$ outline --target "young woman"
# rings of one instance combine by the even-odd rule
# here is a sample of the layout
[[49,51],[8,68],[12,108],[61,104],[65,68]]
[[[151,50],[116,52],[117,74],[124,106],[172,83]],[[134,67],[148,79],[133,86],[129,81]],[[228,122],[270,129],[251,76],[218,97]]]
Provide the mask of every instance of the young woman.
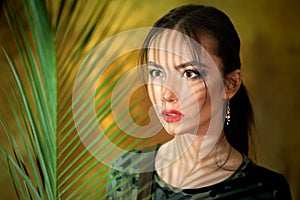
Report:
[[107,199],[232,199],[291,199],[289,187],[283,175],[274,172],[254,164],[248,157],[248,141],[253,123],[253,117],[252,108],[245,87],[242,82],[241,64],[239,55],[240,51],[240,41],[237,33],[229,18],[222,12],[212,7],[197,5],[185,5],[172,10],[156,22],[148,35],[144,44],[140,59],[141,63],[146,66],[147,84],[148,93],[157,115],[167,132],[175,137],[172,140],[155,148],[155,155],[142,157],[148,150],[137,153],[137,157],[124,155],[116,161],[111,174],[112,179],[107,191]]

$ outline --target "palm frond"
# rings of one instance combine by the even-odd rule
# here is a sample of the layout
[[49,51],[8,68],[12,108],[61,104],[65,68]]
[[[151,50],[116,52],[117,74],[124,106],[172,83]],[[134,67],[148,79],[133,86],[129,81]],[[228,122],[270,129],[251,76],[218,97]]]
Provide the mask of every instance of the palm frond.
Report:
[[[7,22],[16,45],[21,62],[10,55],[8,46],[2,49],[13,77],[11,85],[6,94],[10,109],[13,114],[17,131],[11,129],[7,122],[6,115],[2,114],[0,120],[0,124],[5,132],[9,145],[7,149],[0,145],[0,151],[5,155],[7,165],[18,199],[105,199],[106,188],[109,183],[108,176],[109,167],[120,154],[119,148],[126,151],[136,148],[141,148],[157,143],[157,137],[144,140],[135,135],[140,131],[135,124],[148,125],[150,116],[144,110],[149,107],[149,101],[146,96],[144,87],[139,88],[128,102],[123,98],[129,95],[134,87],[135,79],[122,76],[135,67],[139,51],[131,52],[121,52],[131,40],[124,40],[111,39],[106,42],[102,42],[111,36],[128,28],[130,23],[133,28],[139,20],[130,21],[130,17],[134,12],[135,6],[133,1],[95,1],[59,0],[55,1],[35,0],[22,0],[19,7],[8,1],[3,7]],[[146,136],[158,130],[149,129],[142,133]],[[101,43],[107,44],[99,50],[95,47]],[[114,110],[119,110],[118,114],[114,114]],[[119,178],[117,173],[113,179]],[[106,194],[114,192],[114,188]],[[158,134],[159,142],[162,139]],[[134,33],[131,38],[135,39]],[[131,119],[127,120],[129,114]],[[138,164],[139,159],[134,164]]]
[[[132,89],[130,84],[121,87],[113,102],[109,102],[117,84],[122,79],[121,75],[133,67],[132,62],[137,56],[125,55],[111,63],[112,67],[94,71],[93,66],[99,65],[100,59],[112,60],[124,43],[117,41],[113,41],[95,55],[88,53],[104,40],[112,35],[125,29],[129,18],[124,16],[130,16],[134,7],[132,3],[125,1],[66,1],[22,0],[19,11],[9,0],[5,5],[4,10],[7,22],[15,41],[22,62],[14,63],[14,59],[8,55],[7,47],[2,50],[10,67],[14,80],[6,95],[18,129],[17,133],[12,131],[6,121],[4,113],[1,119],[1,124],[9,142],[9,149],[0,146],[1,152],[6,156],[8,167],[18,199],[24,199],[92,199],[96,197],[104,200],[107,181],[108,166],[98,161],[104,160],[111,161],[117,156],[114,152],[115,148],[110,143],[128,150],[134,147],[145,146],[145,142],[123,132],[116,122],[121,121],[128,114],[127,110],[117,116],[113,116],[112,111],[118,104],[123,104],[122,99]],[[128,112],[132,112],[145,101],[144,91],[140,91],[138,96],[130,104]],[[147,123],[147,116],[138,111],[132,118],[141,123]],[[74,90],[75,78],[78,82],[79,99],[74,99]],[[90,95],[89,87],[96,82],[94,94]],[[102,134],[93,135],[100,124],[102,128]],[[123,123],[124,128],[132,126],[133,120]],[[78,133],[78,124],[82,125],[83,134]],[[84,144],[83,139],[93,138],[90,143]],[[83,10],[89,10],[88,15],[82,16]],[[85,67],[92,71],[79,71]],[[133,133],[137,130],[133,128],[129,132]],[[24,68],[25,74],[19,74]],[[22,15],[26,16],[23,21]]]
[[[56,134],[56,101],[56,73],[54,47],[51,34],[48,27],[44,24],[49,20],[46,15],[37,12],[45,12],[45,8],[42,2],[31,2],[22,2],[25,14],[30,30],[30,39],[24,29],[21,21],[14,9],[14,6],[8,3],[8,8],[5,13],[9,24],[13,34],[22,59],[30,87],[29,91],[25,90],[24,84],[19,75],[13,62],[4,51],[6,57],[13,75],[17,87],[15,88],[13,97],[18,107],[14,107],[11,103],[11,108],[14,113],[20,132],[27,154],[25,159],[19,152],[15,154],[15,159],[9,155],[9,159],[11,172],[18,172],[13,177],[20,178],[19,183],[24,182],[23,188],[17,187],[21,192],[20,196],[31,197],[38,199],[50,199],[55,197],[56,185]],[[17,148],[18,144],[14,142],[14,153]],[[37,66],[45,66],[43,69]],[[20,117],[17,113],[22,113]],[[26,127],[25,131],[22,126]]]

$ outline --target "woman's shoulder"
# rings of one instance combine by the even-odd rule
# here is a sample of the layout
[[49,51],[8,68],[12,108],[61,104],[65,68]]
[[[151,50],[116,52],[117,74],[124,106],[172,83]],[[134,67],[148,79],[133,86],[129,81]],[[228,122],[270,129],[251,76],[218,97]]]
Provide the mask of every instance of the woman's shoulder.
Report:
[[143,173],[143,172],[153,170],[153,168],[154,158],[159,147],[159,145],[155,145],[157,146],[153,146],[142,149],[136,149],[124,152],[118,157],[114,160],[110,168],[116,171],[132,174],[136,174]]
[[106,194],[106,198],[110,200],[111,199],[135,199],[137,195],[138,187],[138,183],[141,173],[153,170],[154,165],[153,165],[155,153],[158,147],[158,146],[151,147],[139,150],[134,150],[128,151],[124,153],[114,160],[110,168],[108,176],[108,182]]
[[260,199],[268,199],[265,197],[270,197],[269,199],[287,199],[285,200],[291,199],[291,195],[289,186],[283,174],[274,171],[254,163],[249,158],[245,156],[244,161],[240,168],[233,174],[233,176],[228,179],[225,184],[227,184],[232,187],[256,197]]
[[247,157],[244,158],[244,159],[247,164],[244,168],[244,169],[239,170],[247,176],[254,180],[264,182],[270,182],[270,184],[274,185],[287,184],[285,177],[282,174],[269,169],[255,163]]

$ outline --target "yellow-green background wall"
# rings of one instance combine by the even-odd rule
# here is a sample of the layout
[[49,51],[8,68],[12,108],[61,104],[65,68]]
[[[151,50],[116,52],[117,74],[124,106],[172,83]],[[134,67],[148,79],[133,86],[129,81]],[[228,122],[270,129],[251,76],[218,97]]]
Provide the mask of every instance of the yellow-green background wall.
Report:
[[[300,1],[296,0],[212,0],[208,1],[184,0],[128,0],[124,2],[124,6],[133,6],[129,2],[133,2],[134,8],[130,14],[120,17],[119,21],[128,16],[130,23],[125,24],[123,29],[127,29],[146,26],[151,26],[153,22],[172,8],[183,4],[190,3],[210,5],[217,7],[227,13],[233,22],[239,34],[242,43],[241,50],[243,77],[245,83],[248,88],[254,108],[257,128],[256,133],[258,135],[257,150],[258,163],[273,170],[284,174],[290,184],[294,199],[300,199],[300,107],[299,109],[300,98]],[[0,199],[16,199],[11,181],[8,173],[1,162],[0,164]],[[0,90],[3,88],[8,88],[9,82],[7,78],[8,69],[6,64],[2,55],[0,57]],[[0,45],[9,43],[11,39],[10,34],[4,24],[4,17],[1,12]],[[6,114],[8,108],[4,93],[1,91],[0,102],[1,111]],[[6,142],[4,133],[0,132],[0,144],[5,146]],[[11,125],[14,121],[13,118],[10,114],[7,118]],[[117,3],[122,0],[112,0]]]

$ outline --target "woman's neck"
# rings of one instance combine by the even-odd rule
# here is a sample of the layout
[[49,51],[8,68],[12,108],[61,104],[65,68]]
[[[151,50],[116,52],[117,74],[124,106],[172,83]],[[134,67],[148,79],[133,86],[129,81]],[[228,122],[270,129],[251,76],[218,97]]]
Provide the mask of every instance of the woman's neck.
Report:
[[181,188],[197,188],[214,184],[223,180],[231,175],[240,165],[242,161],[242,155],[230,146],[226,139],[224,134],[222,132],[216,146],[205,155],[201,155],[201,151],[207,151],[205,145],[206,145],[205,138],[186,134],[177,136],[169,142],[161,146],[156,157],[155,163],[155,167],[159,176],[160,176],[161,180],[173,186]]

